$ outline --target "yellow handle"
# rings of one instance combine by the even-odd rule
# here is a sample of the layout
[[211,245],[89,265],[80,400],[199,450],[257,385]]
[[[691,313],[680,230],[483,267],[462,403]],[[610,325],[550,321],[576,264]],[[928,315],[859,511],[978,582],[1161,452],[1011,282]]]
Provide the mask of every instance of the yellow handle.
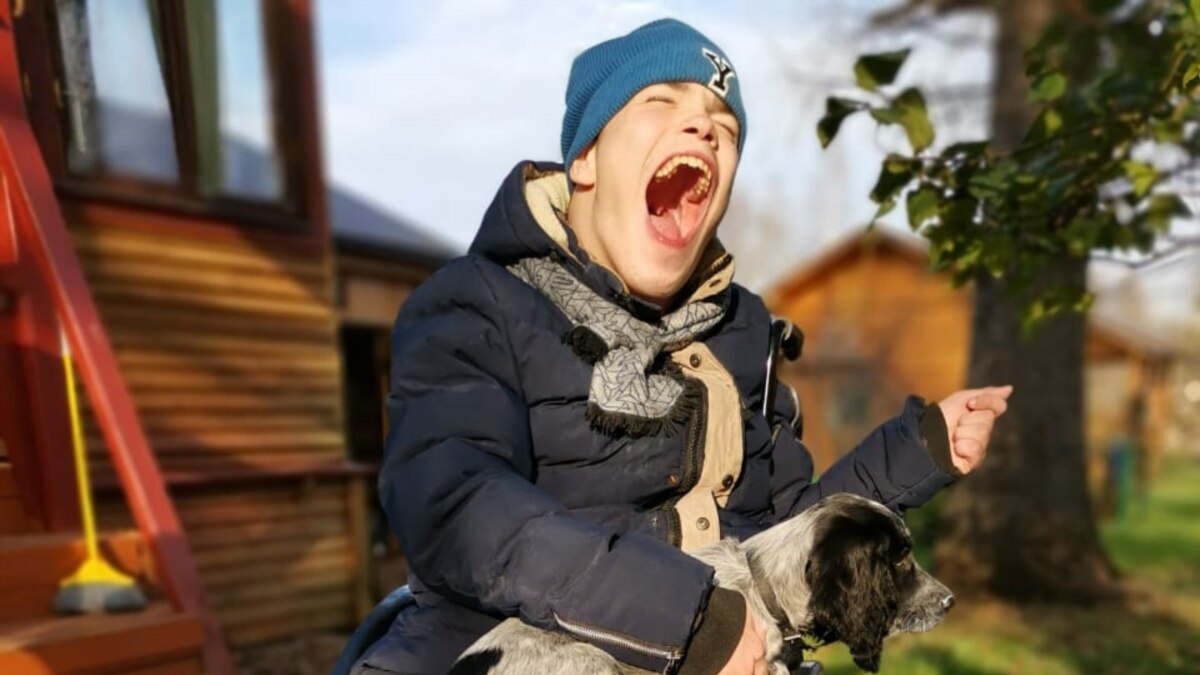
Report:
[[75,384],[71,352],[65,332],[60,327],[60,336],[62,359],[66,382],[69,412],[71,425],[74,461],[76,469],[79,498],[82,517],[87,559],[93,560],[99,557],[86,454]]

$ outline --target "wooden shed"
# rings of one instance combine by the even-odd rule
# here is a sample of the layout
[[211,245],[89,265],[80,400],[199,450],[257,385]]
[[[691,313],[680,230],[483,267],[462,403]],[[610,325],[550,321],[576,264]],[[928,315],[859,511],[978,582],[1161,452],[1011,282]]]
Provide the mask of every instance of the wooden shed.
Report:
[[[234,672],[235,650],[311,630],[351,627],[373,602],[366,561],[373,467],[350,456],[348,438],[379,422],[379,394],[364,404],[351,383],[380,378],[378,335],[410,288],[452,253],[363,201],[325,188],[317,112],[312,0],[102,2],[29,0],[0,7],[0,333],[0,553],[0,673]],[[82,550],[59,340],[65,335],[74,351],[104,550],[151,593],[151,611],[122,617],[54,617],[48,610],[59,580],[80,563]],[[363,358],[363,325],[377,346]]]
[[[793,321],[807,336],[802,360],[782,368],[780,373],[796,387],[805,408],[805,438],[822,469],[854,445],[876,424],[897,412],[905,396],[913,392],[933,401],[965,386],[969,352],[973,293],[971,287],[952,288],[948,275],[931,272],[925,243],[915,237],[879,228],[845,238],[795,271],[765,294],[770,311]],[[1109,441],[1123,432],[1131,407],[1141,406],[1144,416],[1144,442],[1153,455],[1162,447],[1158,430],[1167,413],[1165,386],[1166,368],[1172,357],[1170,345],[1132,326],[1093,314],[1089,318],[1085,349],[1086,434],[1093,457],[1101,457]]]

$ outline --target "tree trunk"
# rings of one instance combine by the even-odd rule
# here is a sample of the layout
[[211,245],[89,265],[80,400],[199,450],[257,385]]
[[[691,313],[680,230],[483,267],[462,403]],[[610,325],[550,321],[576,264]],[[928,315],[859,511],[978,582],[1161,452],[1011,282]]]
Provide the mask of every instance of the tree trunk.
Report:
[[[1039,599],[1085,601],[1108,596],[1114,587],[1112,568],[1100,544],[1087,488],[1083,428],[1083,375],[1084,316],[1072,313],[1056,315],[1027,337],[1021,330],[1021,298],[1012,296],[1004,280],[987,277],[976,281],[972,339],[968,379],[970,386],[1014,384],[1008,412],[996,425],[987,460],[946,497],[936,552],[938,574],[958,592],[982,591],[1017,600]],[[1031,121],[1032,112],[1026,102],[1023,53],[1053,16],[1052,2],[1044,0],[1007,0],[998,6],[999,31],[993,111],[994,137],[999,148],[1015,148]],[[1065,259],[1041,273],[1038,285],[1084,288],[1086,280],[1086,258]]]

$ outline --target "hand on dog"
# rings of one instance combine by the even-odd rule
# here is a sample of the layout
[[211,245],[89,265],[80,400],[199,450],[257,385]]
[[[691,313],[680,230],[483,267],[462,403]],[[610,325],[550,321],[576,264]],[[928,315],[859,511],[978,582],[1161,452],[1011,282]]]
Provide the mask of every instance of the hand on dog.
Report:
[[717,675],[769,675],[766,659],[765,632],[752,611],[747,607],[745,623],[742,636],[732,655]]
[[951,449],[951,462],[965,476],[978,466],[986,456],[988,442],[996,419],[1007,410],[1007,399],[1014,389],[1010,384],[1006,386],[964,390],[951,394],[938,403],[946,423]]

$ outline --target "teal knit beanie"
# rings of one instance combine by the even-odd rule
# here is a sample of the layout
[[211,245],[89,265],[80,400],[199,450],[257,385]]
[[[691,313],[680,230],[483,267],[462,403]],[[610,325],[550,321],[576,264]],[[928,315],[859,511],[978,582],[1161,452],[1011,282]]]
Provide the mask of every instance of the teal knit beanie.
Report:
[[723,100],[739,122],[738,151],[742,151],[746,136],[747,122],[736,74],[723,52],[710,40],[690,26],[674,19],[661,19],[638,28],[627,35],[597,44],[579,55],[573,62],[566,93],[566,106],[561,137],[562,156],[567,167],[597,136],[610,119],[641,89],[660,82],[695,82],[707,87]]

